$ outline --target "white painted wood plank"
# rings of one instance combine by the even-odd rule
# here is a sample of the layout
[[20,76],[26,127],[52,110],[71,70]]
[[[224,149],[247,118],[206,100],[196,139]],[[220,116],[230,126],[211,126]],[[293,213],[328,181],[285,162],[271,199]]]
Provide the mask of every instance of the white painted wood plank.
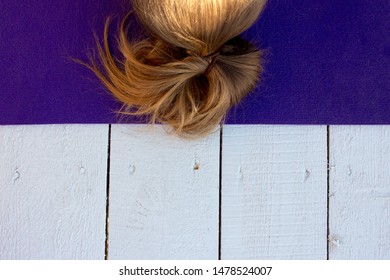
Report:
[[136,126],[114,125],[112,129],[110,179],[109,241],[109,259],[218,259],[218,217],[219,185],[219,151],[220,135],[218,130],[207,138],[196,140],[187,140],[168,135],[164,131],[162,126],[155,126],[151,128],[142,125]]
[[0,126],[0,259],[104,259],[105,245],[105,213],[108,130],[108,125],[91,126],[71,125],[58,125],[54,126]]
[[327,126],[225,126],[223,130],[222,169],[222,259],[326,259],[327,245]]
[[330,202],[329,206],[330,212],[330,259],[390,259],[390,126],[332,126],[330,132]]

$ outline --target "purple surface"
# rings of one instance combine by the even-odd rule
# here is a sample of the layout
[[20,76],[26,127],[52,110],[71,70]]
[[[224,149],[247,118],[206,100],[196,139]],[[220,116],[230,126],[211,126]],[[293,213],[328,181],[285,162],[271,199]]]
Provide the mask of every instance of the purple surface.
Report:
[[[300,0],[270,0],[268,6],[259,23],[246,33],[245,37],[258,40],[261,47],[267,50],[266,72],[258,89],[231,111],[228,119],[228,123],[305,124],[390,124],[390,1],[386,0]],[[1,0],[0,10],[0,124],[96,123],[114,123],[118,122],[113,110],[120,108],[89,71],[70,61],[68,57],[84,58],[86,50],[94,47],[92,31],[101,31],[105,16],[123,11],[128,4],[127,0],[51,0],[21,0],[9,1]]]

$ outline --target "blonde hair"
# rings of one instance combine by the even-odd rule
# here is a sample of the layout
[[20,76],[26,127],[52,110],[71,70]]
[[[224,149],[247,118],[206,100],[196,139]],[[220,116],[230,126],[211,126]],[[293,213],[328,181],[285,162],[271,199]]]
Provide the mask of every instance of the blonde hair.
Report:
[[169,124],[177,134],[198,136],[208,134],[223,121],[229,109],[254,89],[262,72],[261,61],[261,51],[251,44],[238,36],[246,30],[255,22],[263,10],[266,0],[131,0],[136,15],[150,37],[142,40],[129,40],[129,27],[128,18],[131,12],[121,22],[117,40],[117,46],[122,58],[115,57],[110,49],[108,32],[109,34],[110,18],[106,21],[103,46],[98,43],[98,56],[100,63],[90,56],[90,64],[86,64],[97,76],[114,97],[124,104],[120,112],[126,115],[147,116],[150,123]]

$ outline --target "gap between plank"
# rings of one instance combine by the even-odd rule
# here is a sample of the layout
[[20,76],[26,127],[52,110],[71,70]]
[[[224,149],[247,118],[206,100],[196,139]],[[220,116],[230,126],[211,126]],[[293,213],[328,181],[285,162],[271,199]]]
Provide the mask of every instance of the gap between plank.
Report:
[[327,129],[327,235],[326,240],[327,244],[326,245],[327,250],[326,251],[327,257],[326,255],[328,261],[329,259],[329,248],[330,232],[329,219],[330,221],[329,214],[329,205],[330,185],[330,127],[328,124]]
[[109,205],[110,199],[109,201],[110,195],[110,164],[111,144],[111,130],[112,126],[113,125],[109,124],[108,135],[107,157],[107,167],[106,188],[106,216],[105,237],[105,260],[108,260],[108,249],[109,243],[108,245],[109,237]]
[[219,233],[218,240],[218,260],[221,260],[222,242],[222,194],[222,158],[223,138],[223,125],[221,125],[220,128],[220,145],[219,164],[219,224],[218,235]]

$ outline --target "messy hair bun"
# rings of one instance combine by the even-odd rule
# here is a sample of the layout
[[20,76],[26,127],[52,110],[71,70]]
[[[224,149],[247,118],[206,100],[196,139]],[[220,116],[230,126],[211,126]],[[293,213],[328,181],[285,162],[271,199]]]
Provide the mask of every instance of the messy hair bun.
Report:
[[128,16],[122,21],[117,40],[122,59],[115,58],[108,43],[109,19],[106,23],[103,47],[98,45],[100,65],[92,59],[89,66],[114,97],[124,104],[121,113],[128,115],[147,116],[151,123],[169,124],[177,134],[203,135],[212,131],[224,118],[228,110],[237,103],[255,87],[262,69],[261,64],[261,52],[255,46],[238,36],[255,23],[267,0],[132,0],[132,6],[139,20],[151,38],[135,41],[129,41],[128,34],[129,29]]

